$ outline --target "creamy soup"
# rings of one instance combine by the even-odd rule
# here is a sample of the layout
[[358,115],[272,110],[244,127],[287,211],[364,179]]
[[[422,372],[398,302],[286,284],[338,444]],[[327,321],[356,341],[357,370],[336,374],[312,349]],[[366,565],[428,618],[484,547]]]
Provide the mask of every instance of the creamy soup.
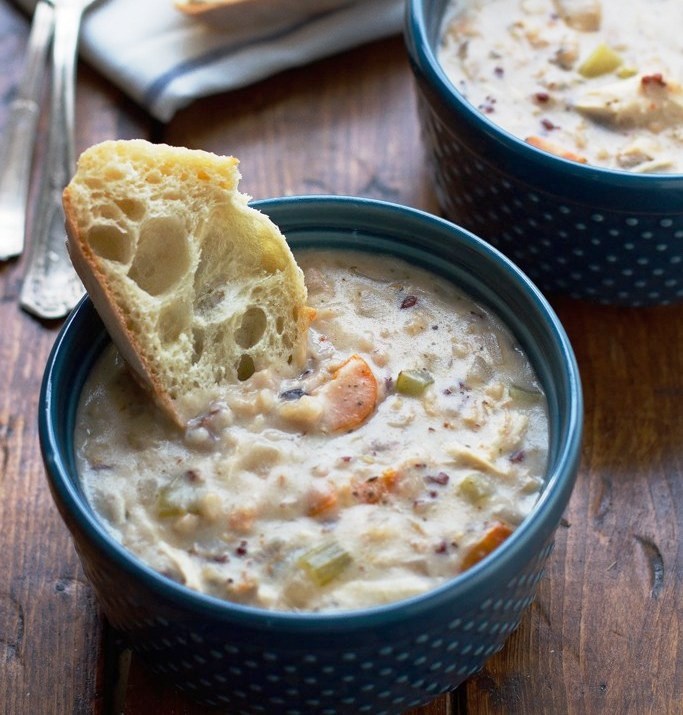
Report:
[[316,317],[309,332],[308,362],[301,376],[285,379],[266,369],[228,390],[211,394],[191,405],[196,415],[182,432],[165,420],[132,380],[114,347],[107,349],[90,376],[81,397],[75,439],[79,469],[88,499],[116,539],[155,569],[188,587],[217,597],[269,609],[309,611],[351,609],[385,603],[425,592],[475,564],[504,540],[530,511],[542,487],[548,444],[546,402],[528,359],[496,316],[470,300],[448,282],[398,260],[359,253],[303,251],[298,255]]
[[682,0],[453,0],[444,20],[439,58],[450,79],[469,101],[504,129],[544,150],[580,162],[637,172],[683,172],[683,10]]

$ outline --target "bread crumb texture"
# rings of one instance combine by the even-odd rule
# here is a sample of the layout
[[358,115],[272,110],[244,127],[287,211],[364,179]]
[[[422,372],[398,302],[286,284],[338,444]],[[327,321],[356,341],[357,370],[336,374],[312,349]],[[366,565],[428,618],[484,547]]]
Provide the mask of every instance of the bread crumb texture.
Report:
[[236,189],[240,178],[237,159],[195,150],[152,144],[141,139],[104,142],[87,149],[79,159],[77,172],[64,193],[69,248],[76,267],[115,342],[127,342],[121,349],[140,378],[161,396],[161,403],[175,400],[189,392],[249,378],[256,371],[279,361],[284,367],[295,362],[307,329],[306,291],[302,275],[283,236],[267,216],[248,206],[249,197]]

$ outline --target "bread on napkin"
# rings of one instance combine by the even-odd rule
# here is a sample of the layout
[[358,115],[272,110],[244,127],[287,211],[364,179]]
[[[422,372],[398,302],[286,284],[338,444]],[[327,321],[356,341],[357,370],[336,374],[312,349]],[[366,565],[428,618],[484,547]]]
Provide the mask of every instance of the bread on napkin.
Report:
[[152,144],[144,140],[107,141],[87,149],[79,159],[77,171],[63,195],[69,251],[74,265],[111,336],[135,375],[176,423],[182,426],[191,415],[180,414],[179,399],[189,394],[247,378],[254,372],[271,365],[292,371],[301,361],[310,314],[303,277],[282,234],[266,215],[248,206],[249,197],[238,191],[238,159],[195,150]]
[[352,4],[361,0],[194,0],[175,0],[175,5],[180,11],[204,21],[210,22],[213,26],[234,28],[247,27],[252,30],[260,26],[271,28],[279,26],[282,22],[303,20],[308,17]]

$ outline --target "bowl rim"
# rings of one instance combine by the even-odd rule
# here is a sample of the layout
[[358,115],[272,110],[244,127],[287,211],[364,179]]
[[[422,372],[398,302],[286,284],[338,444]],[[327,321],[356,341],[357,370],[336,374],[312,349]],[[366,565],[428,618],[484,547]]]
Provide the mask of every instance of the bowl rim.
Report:
[[[580,458],[583,423],[583,395],[577,363],[567,335],[559,319],[541,292],[521,270],[498,250],[470,232],[447,220],[418,209],[382,200],[334,195],[308,195],[279,197],[254,201],[249,204],[265,213],[274,208],[314,216],[317,209],[333,207],[347,213],[346,228],[356,225],[361,232],[364,224],[358,220],[358,212],[393,215],[412,219],[459,236],[460,240],[489,260],[501,262],[512,277],[535,303],[564,359],[563,370],[567,380],[567,407],[563,414],[568,439],[556,455],[554,468],[548,476],[545,488],[529,514],[502,545],[492,554],[462,574],[419,595],[382,605],[349,610],[325,612],[301,612],[273,611],[231,602],[194,591],[161,575],[121,545],[109,534],[75,485],[57,435],[56,384],[61,354],[66,351],[73,332],[87,318],[99,319],[88,296],[84,296],[62,326],[49,355],[42,381],[38,409],[39,439],[48,482],[60,512],[63,508],[87,535],[96,548],[120,568],[139,579],[145,586],[176,605],[200,615],[280,631],[349,632],[403,620],[410,614],[417,616],[445,604],[457,595],[476,593],[479,585],[489,580],[501,561],[512,560],[524,553],[526,544],[554,530],[573,488]],[[101,338],[106,342],[108,338],[104,329]]]
[[482,132],[511,152],[524,155],[526,161],[531,159],[539,170],[556,172],[560,170],[565,177],[570,176],[596,183],[608,182],[612,189],[633,189],[635,185],[646,183],[649,190],[660,188],[664,190],[683,189],[683,172],[668,172],[636,173],[621,169],[580,163],[556,156],[531,145],[494,122],[465,99],[448,77],[441,65],[431,44],[427,26],[426,5],[434,0],[407,0],[404,21],[404,37],[410,59],[437,92],[449,109],[463,118],[468,125]]

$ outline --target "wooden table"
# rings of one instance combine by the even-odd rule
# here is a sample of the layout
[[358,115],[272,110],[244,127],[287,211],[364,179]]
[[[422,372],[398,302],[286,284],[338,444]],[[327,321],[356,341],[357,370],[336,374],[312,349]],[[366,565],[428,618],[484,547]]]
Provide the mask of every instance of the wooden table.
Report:
[[[454,693],[412,713],[442,715],[448,713],[663,714],[683,713],[683,548],[683,306],[646,309],[606,308],[555,297],[552,301],[573,342],[583,376],[586,407],[585,442],[580,475],[537,598],[502,652]],[[43,324],[21,311],[17,303],[26,259],[0,263],[0,712],[8,715],[93,714],[194,715],[202,711],[142,669],[133,657],[126,682],[117,681],[118,657],[68,536],[50,497],[39,454],[36,413],[42,370],[60,324]],[[139,137],[239,156],[242,162],[242,189],[257,198],[298,193],[343,193],[387,199],[437,212],[426,172],[410,73],[400,37],[376,43],[277,77],[247,89],[199,101],[162,126],[86,66],[79,67],[77,102],[77,150],[104,139]],[[0,12],[0,132],[22,63],[28,27],[25,17],[3,1]]]

